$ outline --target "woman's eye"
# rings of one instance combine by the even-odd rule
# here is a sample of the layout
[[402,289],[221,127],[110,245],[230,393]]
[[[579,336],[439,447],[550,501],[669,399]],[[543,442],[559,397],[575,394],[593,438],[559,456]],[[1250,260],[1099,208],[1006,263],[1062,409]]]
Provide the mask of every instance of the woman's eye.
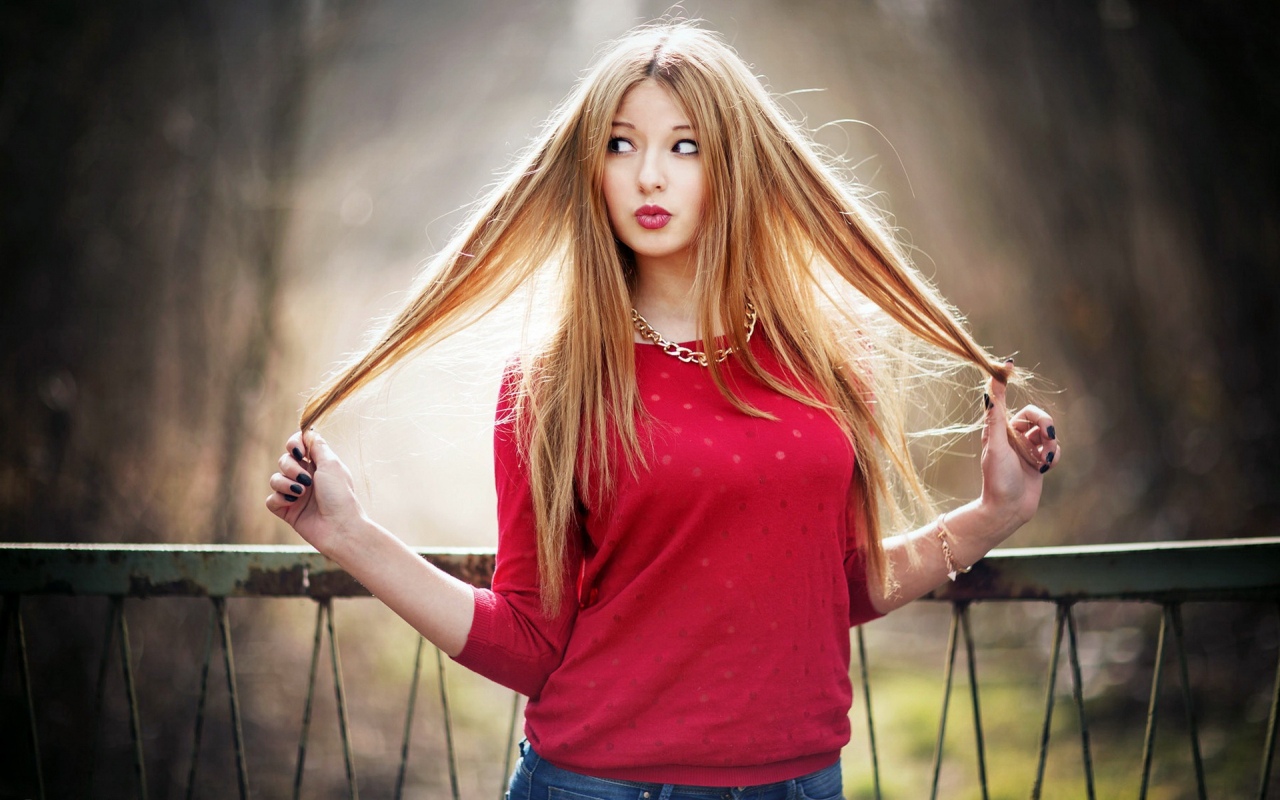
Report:
[[609,140],[607,147],[608,151],[612,153],[625,153],[634,151],[634,146],[629,140],[618,137],[614,137]]
[[699,151],[697,143],[690,139],[684,139],[677,142],[674,149],[678,153],[684,155],[690,155],[697,154]]

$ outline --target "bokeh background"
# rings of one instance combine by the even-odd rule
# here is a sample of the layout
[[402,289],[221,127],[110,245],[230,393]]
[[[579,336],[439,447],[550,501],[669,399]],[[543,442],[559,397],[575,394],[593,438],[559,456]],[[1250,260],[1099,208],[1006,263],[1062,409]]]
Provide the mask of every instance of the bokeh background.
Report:
[[[570,88],[602,42],[670,9],[650,1],[120,0],[111,3],[15,1],[0,6],[0,541],[298,543],[291,531],[261,508],[267,480],[307,392],[403,298],[416,272]],[[724,35],[816,139],[874,189],[923,269],[968,316],[979,340],[1040,374],[1067,456],[1050,480],[1040,515],[1008,542],[1015,546],[1275,535],[1280,514],[1280,224],[1278,220],[1280,89],[1276,7],[1266,2],[954,2],[950,0],[700,0],[675,9]],[[516,314],[498,314],[403,368],[326,423],[326,433],[356,472],[369,512],[413,545],[494,545],[489,428],[498,370],[521,336]],[[1213,790],[1232,796],[1255,780],[1277,640],[1275,620],[1256,608],[1187,610]],[[250,774],[262,797],[287,793],[292,776],[313,613],[307,601],[231,603],[251,748]],[[79,797],[105,603],[49,597],[26,603],[51,794]],[[946,609],[914,606],[868,627],[891,796],[920,796],[933,746]],[[153,796],[175,796],[185,781],[206,608],[192,600],[131,605]],[[371,600],[340,605],[361,786],[373,797],[391,792],[414,634]],[[1023,796],[1029,783],[1052,609],[1018,607],[974,611],[991,667],[986,671],[998,796]],[[1135,790],[1154,615],[1118,605],[1084,617],[1089,709],[1097,715],[1099,774],[1117,790]],[[508,694],[457,668],[464,796],[497,796]],[[408,795],[434,798],[448,792],[437,711],[421,710]],[[323,691],[305,785],[318,796],[343,796],[343,767]],[[110,701],[96,797],[131,796],[123,700]],[[201,770],[210,797],[235,786],[224,713],[215,702]],[[971,441],[931,472],[943,495],[966,500],[979,486]],[[1080,796],[1070,716],[1059,712],[1050,796]],[[964,717],[952,720],[945,782],[952,797],[974,791]],[[1190,796],[1184,743],[1158,739],[1157,793]],[[855,708],[855,737],[845,757],[848,794],[866,792],[868,767]],[[20,748],[0,755],[0,797],[28,792]],[[2,724],[22,719],[14,668],[0,673]]]

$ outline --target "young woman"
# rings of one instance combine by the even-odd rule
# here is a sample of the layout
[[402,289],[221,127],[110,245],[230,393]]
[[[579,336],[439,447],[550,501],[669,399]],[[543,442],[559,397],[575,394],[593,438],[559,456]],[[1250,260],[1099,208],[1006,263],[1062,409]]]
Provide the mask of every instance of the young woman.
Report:
[[[422,287],[370,349],[313,396],[272,477],[267,506],[458,662],[529,696],[522,757],[511,783],[512,798],[546,800],[568,793],[606,800],[709,796],[823,800],[840,795],[839,750],[849,739],[849,628],[906,604],[972,564],[1031,517],[1038,505],[1044,473],[1061,458],[1051,418],[1031,405],[1008,417],[1004,397],[1014,364],[991,358],[974,342],[958,315],[910,265],[871,208],[785,116],[736,54],[713,35],[686,23],[663,22],[638,29],[619,40],[553,115],[541,136],[434,262]],[[438,571],[365,515],[356,498],[350,473],[311,424],[398,360],[482,315],[543,269],[558,270],[565,290],[562,311],[549,338],[512,361],[502,380],[495,434],[499,543],[493,590],[476,590]],[[939,380],[954,368],[975,367],[985,374],[981,497],[912,532],[881,538],[881,523],[906,527],[907,506],[933,511],[906,448],[908,385]]]

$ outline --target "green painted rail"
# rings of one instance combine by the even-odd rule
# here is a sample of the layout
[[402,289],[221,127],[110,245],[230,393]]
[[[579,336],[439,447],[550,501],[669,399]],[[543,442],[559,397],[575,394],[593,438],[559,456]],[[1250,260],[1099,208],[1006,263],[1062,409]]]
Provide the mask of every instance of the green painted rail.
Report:
[[[0,674],[5,669],[8,642],[15,637],[32,764],[31,783],[36,797],[46,796],[22,608],[22,598],[37,595],[108,596],[111,600],[97,689],[96,716],[100,716],[108,663],[116,640],[129,707],[137,796],[147,797],[146,771],[125,608],[127,598],[206,597],[212,601],[186,797],[195,796],[210,665],[215,648],[223,653],[241,798],[250,796],[226,597],[313,598],[317,609],[307,695],[295,769],[294,798],[300,796],[318,670],[326,631],[350,798],[359,797],[334,611],[334,599],[368,597],[369,592],[336,564],[307,546],[261,546],[78,544],[0,544],[0,593],[5,601],[0,618]],[[1177,654],[1198,798],[1207,797],[1180,610],[1185,602],[1258,601],[1274,603],[1280,613],[1280,538],[993,550],[968,573],[923,598],[951,604],[952,616],[944,673],[944,698],[934,756],[932,796],[937,796],[955,657],[963,640],[975,729],[978,779],[985,799],[988,795],[985,742],[981,718],[975,646],[970,630],[969,607],[976,602],[1038,601],[1055,603],[1056,613],[1036,776],[1029,796],[1040,798],[1055,699],[1055,682],[1065,633],[1075,707],[1080,720],[1082,764],[1089,798],[1095,797],[1091,752],[1085,714],[1073,605],[1086,601],[1129,601],[1159,604],[1161,617],[1143,748],[1140,800],[1147,796],[1165,655],[1170,643]],[[495,566],[493,549],[419,548],[421,556],[460,580],[482,588],[488,586]],[[1266,798],[1280,718],[1280,667],[1278,663],[1256,797]],[[863,631],[855,631],[877,799],[880,795],[879,768]],[[423,656],[421,638],[415,656],[395,796],[401,797]],[[442,654],[436,650],[452,795],[459,800],[457,765]],[[508,774],[521,698],[513,697],[503,778]],[[14,731],[24,724],[0,719],[0,729]],[[94,758],[90,756],[87,786],[91,786]]]

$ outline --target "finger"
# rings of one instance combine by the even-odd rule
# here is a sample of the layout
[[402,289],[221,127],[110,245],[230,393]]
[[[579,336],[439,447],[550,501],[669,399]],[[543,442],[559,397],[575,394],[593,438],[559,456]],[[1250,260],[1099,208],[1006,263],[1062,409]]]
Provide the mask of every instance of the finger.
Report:
[[1027,436],[1041,451],[1043,460],[1040,468],[1041,472],[1045,471],[1060,459],[1060,447],[1056,437],[1056,431],[1052,416],[1034,405],[1028,405],[1019,411],[1015,418],[1022,420],[1023,427],[1027,427]]
[[278,459],[278,469],[280,473],[295,482],[308,486],[312,484],[311,471],[308,467],[303,465],[289,453],[285,453]]
[[1025,435],[1017,431],[1008,418],[1006,405],[1007,385],[990,377],[988,384],[989,403],[986,422],[987,426],[1001,425],[1005,430],[1009,444],[1028,466],[1037,469],[1042,466],[1043,461]]
[[1023,420],[1041,429],[1046,440],[1056,439],[1056,431],[1049,431],[1053,426],[1053,418],[1047,413],[1035,405],[1026,405],[1016,413],[1015,419]]
[[277,492],[274,492],[265,498],[265,504],[268,510],[275,515],[283,519],[293,504],[285,500],[283,495]]
[[307,457],[307,453],[306,444],[301,431],[295,431],[287,441],[285,451],[295,457],[294,458],[300,465]]
[[272,489],[284,496],[285,500],[289,502],[295,501],[302,495],[305,490],[304,486],[298,482],[294,481],[279,473],[275,473],[270,480],[270,485]]
[[1061,463],[1061,446],[1055,441],[1050,449],[1046,452],[1045,457],[1046,462],[1041,471],[1047,471]]

